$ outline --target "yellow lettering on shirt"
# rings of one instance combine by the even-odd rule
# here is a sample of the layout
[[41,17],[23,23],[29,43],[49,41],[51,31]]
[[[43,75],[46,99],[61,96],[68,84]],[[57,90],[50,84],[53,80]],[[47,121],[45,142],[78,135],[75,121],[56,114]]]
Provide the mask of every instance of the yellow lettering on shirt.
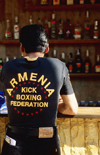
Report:
[[17,106],[20,106],[20,102],[17,102]]
[[48,102],[44,102],[44,107],[48,107]]
[[21,93],[37,93],[36,88],[37,90],[37,87],[33,88],[35,87],[21,87]]
[[55,90],[53,89],[46,89],[46,92],[47,90],[49,94],[48,95],[49,98]]
[[48,78],[44,79],[44,75],[42,75],[38,80],[39,83],[41,80],[41,85],[43,86],[47,80],[47,79]]
[[26,99],[24,100],[30,100],[30,95],[26,95]]
[[46,86],[44,88],[46,89],[51,83],[52,82],[48,82]]
[[8,92],[9,96],[11,96],[11,91],[12,93],[13,89],[7,89],[6,91]]
[[16,100],[34,100],[37,101],[35,100],[40,101],[42,100],[42,96],[40,95],[33,95],[21,94],[23,95],[17,94],[16,96]]
[[20,96],[21,101],[22,100],[25,100],[25,95],[24,94]]
[[38,74],[36,73],[31,73],[30,77],[30,81],[37,81],[37,79],[36,79]]
[[22,87],[21,89],[21,93],[25,93],[27,88],[28,87]]
[[30,103],[30,107],[33,107],[33,105],[31,101]]
[[11,85],[14,89],[15,87],[15,83],[17,86],[18,83],[14,77],[10,82]]
[[13,106],[17,106],[16,101],[11,101],[10,105]]
[[[23,101],[27,100],[28,101],[28,100],[32,100],[33,101],[34,100],[34,101],[39,101],[42,100],[42,96],[41,95],[32,95],[32,94],[38,94],[38,90],[37,87],[39,88],[37,84],[37,87],[23,87],[23,84],[21,85],[21,84],[19,84],[19,82],[26,81],[29,80],[28,78],[27,72],[24,72],[23,74],[22,73],[18,73],[18,83],[15,78],[12,78],[11,80],[10,83],[13,88],[13,89],[7,89],[7,91],[10,97],[12,95],[12,98],[14,94],[16,94],[16,100],[22,100]],[[44,75],[40,76],[39,79],[37,79],[37,75],[38,75],[38,73],[32,73],[30,74],[30,81],[37,81],[39,83],[39,81],[41,86],[44,86],[44,88],[48,92],[48,97],[50,97],[53,94],[53,92],[56,91],[54,89],[47,89],[51,85],[51,82],[48,81],[48,79],[44,77]],[[16,90],[18,89],[19,92],[19,89],[20,89],[20,91],[19,94],[16,94],[17,93]],[[34,83],[33,84],[31,83],[31,84],[29,82],[30,86],[32,86]],[[12,91],[14,90],[14,94],[12,95]],[[43,88],[41,87],[40,89],[41,89],[41,92]],[[19,86],[22,86],[22,87],[19,87]],[[36,86],[36,84],[34,86]],[[17,87],[16,85],[18,85]],[[15,91],[14,88],[15,88]],[[18,88],[20,88],[18,89]],[[48,81],[48,82],[47,81]],[[25,85],[24,85],[25,86]],[[42,88],[42,89],[41,89]],[[20,94],[21,93],[21,94]]]
[[20,95],[18,93],[16,96],[16,100],[20,100]]
[[46,107],[47,109],[48,105],[48,102],[25,102],[21,101],[23,102],[17,101],[11,101],[10,104],[11,106],[22,107],[41,107],[39,108],[44,107]]
[[22,77],[21,73],[18,73],[18,78],[19,82],[23,81],[27,81],[28,80],[27,73],[28,72],[24,72]]

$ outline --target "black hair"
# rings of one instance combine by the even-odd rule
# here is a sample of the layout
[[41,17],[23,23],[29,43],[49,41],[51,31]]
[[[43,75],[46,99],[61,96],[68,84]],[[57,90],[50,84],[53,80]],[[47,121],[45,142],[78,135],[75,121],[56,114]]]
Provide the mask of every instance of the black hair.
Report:
[[48,41],[48,35],[46,30],[44,26],[36,24],[31,24],[33,25],[27,25],[22,28],[20,34],[20,41],[25,49],[26,54],[27,53],[36,52],[38,51],[39,52],[45,52],[46,49],[49,44]]

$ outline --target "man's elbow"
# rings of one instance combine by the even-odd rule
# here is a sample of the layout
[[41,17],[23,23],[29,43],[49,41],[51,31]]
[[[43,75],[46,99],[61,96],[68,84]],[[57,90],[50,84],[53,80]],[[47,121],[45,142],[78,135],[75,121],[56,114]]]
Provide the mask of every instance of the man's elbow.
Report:
[[72,113],[72,115],[76,115],[78,111],[79,110],[73,110]]
[[70,108],[70,111],[71,115],[76,115],[78,111],[78,106],[74,108]]

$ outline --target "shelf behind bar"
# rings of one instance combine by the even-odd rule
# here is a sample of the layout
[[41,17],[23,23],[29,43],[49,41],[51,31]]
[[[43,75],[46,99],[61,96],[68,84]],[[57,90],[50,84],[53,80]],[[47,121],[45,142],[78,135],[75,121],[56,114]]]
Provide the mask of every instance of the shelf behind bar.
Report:
[[86,9],[84,10],[89,9],[100,9],[100,4],[81,4],[77,5],[73,4],[75,5],[48,5],[44,6],[40,5],[36,6],[38,5],[28,7],[23,10],[28,11],[41,11],[39,10],[44,11],[52,11],[52,10],[56,11],[67,10],[65,11],[72,9],[79,9],[77,10],[82,9]]
[[[94,40],[95,39],[86,40],[82,40],[84,39],[78,40],[71,39],[69,40],[49,40],[49,42],[51,45],[58,44],[60,45],[65,44],[99,44],[100,43],[100,39]],[[2,40],[1,39],[0,44],[4,45],[3,44],[5,45],[18,44],[20,43],[19,40]]]
[[88,40],[83,40],[85,39],[77,40],[71,39],[69,40],[49,40],[49,43],[52,44],[99,44],[100,43],[100,39],[96,40],[92,39]]
[[0,40],[0,44],[3,45],[19,45],[20,44],[19,40]]
[[[57,117],[60,118],[100,118],[100,107],[79,107],[78,109],[78,113],[74,116],[69,115],[65,115],[58,113]],[[0,117],[8,117],[8,114],[0,114]]]
[[100,78],[100,74],[98,73],[73,73],[69,74],[70,76],[71,77],[87,77],[91,78],[95,77],[98,78],[96,77]]

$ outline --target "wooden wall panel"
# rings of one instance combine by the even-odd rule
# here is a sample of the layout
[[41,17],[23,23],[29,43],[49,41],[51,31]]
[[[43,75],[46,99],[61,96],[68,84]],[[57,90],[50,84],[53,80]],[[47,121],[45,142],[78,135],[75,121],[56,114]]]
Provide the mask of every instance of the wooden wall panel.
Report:
[[85,119],[85,125],[84,123],[85,127],[85,136],[86,150],[86,155],[98,155],[98,119]]
[[25,7],[25,0],[18,0],[18,3],[19,13],[23,12]]
[[12,0],[5,0],[5,14],[9,14],[10,13],[11,15],[12,11]]
[[60,141],[61,151],[61,155],[71,155],[71,145],[70,130],[70,119],[68,118],[60,118],[62,119],[57,119],[58,132],[60,137]]
[[71,153],[72,151],[71,155],[79,155],[77,154],[81,155],[85,155],[85,149],[84,134],[84,119],[76,119],[72,118],[71,121],[71,142],[72,144]]
[[1,154],[3,142],[5,135],[5,128],[6,124],[5,117],[0,117],[0,152]]
[[5,19],[5,0],[0,0],[0,21],[6,20]]
[[98,119],[98,155],[100,155],[100,119]]
[[[19,3],[18,2],[20,1],[16,0],[13,0],[12,3],[12,19],[16,18],[15,17],[15,16],[19,16]],[[14,25],[15,20],[13,20],[12,24]]]

